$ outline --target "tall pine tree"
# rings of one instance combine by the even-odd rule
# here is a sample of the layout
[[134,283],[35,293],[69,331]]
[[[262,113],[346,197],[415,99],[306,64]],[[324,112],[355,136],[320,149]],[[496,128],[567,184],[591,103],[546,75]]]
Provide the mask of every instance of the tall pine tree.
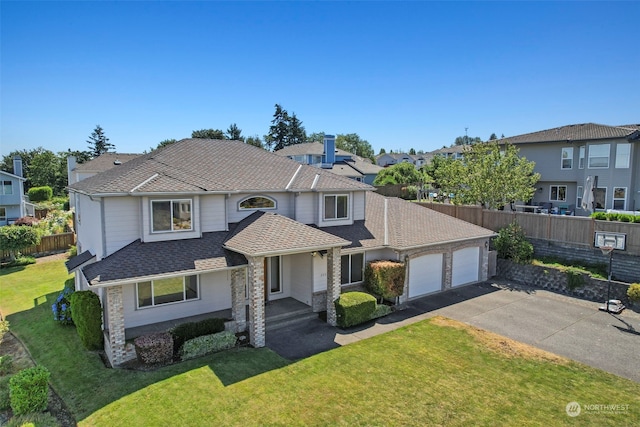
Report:
[[89,149],[89,152],[92,157],[97,157],[104,153],[108,152],[111,150],[115,150],[115,145],[108,142],[110,140],[105,136],[104,131],[100,125],[96,125],[96,127],[92,133],[87,141]]

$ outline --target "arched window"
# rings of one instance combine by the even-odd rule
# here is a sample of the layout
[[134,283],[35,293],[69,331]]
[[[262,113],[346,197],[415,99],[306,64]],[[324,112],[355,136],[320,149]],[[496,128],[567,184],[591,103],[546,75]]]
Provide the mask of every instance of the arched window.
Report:
[[268,197],[260,196],[252,196],[254,197],[249,197],[240,201],[239,206],[239,210],[248,210],[271,209],[276,209],[276,201]]

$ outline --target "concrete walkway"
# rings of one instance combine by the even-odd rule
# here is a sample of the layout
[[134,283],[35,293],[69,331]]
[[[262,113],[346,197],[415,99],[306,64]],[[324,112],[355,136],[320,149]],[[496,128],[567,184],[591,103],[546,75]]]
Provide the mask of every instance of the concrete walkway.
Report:
[[640,372],[636,363],[640,349],[640,314],[628,309],[618,316],[597,310],[600,304],[536,289],[512,285],[502,282],[489,282],[473,285],[412,301],[407,309],[370,323],[345,330],[332,328],[318,318],[268,333],[266,345],[287,359],[296,360],[324,351],[364,339],[437,315],[442,315],[537,347],[635,381],[640,383]]

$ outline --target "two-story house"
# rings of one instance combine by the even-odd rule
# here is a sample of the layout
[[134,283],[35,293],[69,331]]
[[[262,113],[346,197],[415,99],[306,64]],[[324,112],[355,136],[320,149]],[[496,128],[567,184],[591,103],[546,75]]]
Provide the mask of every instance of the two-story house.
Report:
[[371,186],[237,141],[185,139],[73,184],[69,189],[75,196],[78,256],[69,260],[66,267],[75,272],[76,288],[95,291],[102,300],[106,353],[115,366],[135,356],[133,348],[125,340],[133,337],[133,331],[143,326],[226,310],[234,331],[248,330],[252,346],[265,346],[265,303],[288,299],[307,306],[310,311],[327,311],[327,322],[336,325],[335,301],[344,287],[362,284],[366,262],[382,258],[404,262],[407,270],[405,289],[400,301],[488,279],[488,244],[493,232],[402,200],[380,196]]
[[[520,155],[536,163],[534,171],[542,174],[531,204],[542,206],[551,206],[554,211],[587,215],[595,209],[600,210],[640,211],[640,136],[639,125],[611,126],[587,123],[565,126],[511,137],[504,139],[517,146]],[[593,187],[593,205],[586,209],[582,209],[584,195],[588,194]]]
[[297,144],[286,147],[276,151],[275,154],[288,157],[301,163],[323,168],[331,171],[334,173],[368,184],[372,184],[378,173],[383,168],[365,159],[341,149],[336,149],[335,142],[335,136],[326,134],[322,143],[317,142]]
[[22,158],[16,155],[13,159],[13,174],[6,171],[0,171],[0,226],[11,224],[16,220],[27,215],[27,205],[31,206],[31,214],[33,214],[33,206],[29,204],[25,201],[24,190],[24,183],[26,180],[23,176]]

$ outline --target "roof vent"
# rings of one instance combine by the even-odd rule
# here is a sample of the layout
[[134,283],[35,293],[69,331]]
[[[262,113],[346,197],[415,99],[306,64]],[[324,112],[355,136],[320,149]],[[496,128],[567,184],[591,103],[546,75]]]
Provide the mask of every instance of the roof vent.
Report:
[[119,160],[117,159],[112,163],[117,166],[117,165],[121,165],[123,163]]

